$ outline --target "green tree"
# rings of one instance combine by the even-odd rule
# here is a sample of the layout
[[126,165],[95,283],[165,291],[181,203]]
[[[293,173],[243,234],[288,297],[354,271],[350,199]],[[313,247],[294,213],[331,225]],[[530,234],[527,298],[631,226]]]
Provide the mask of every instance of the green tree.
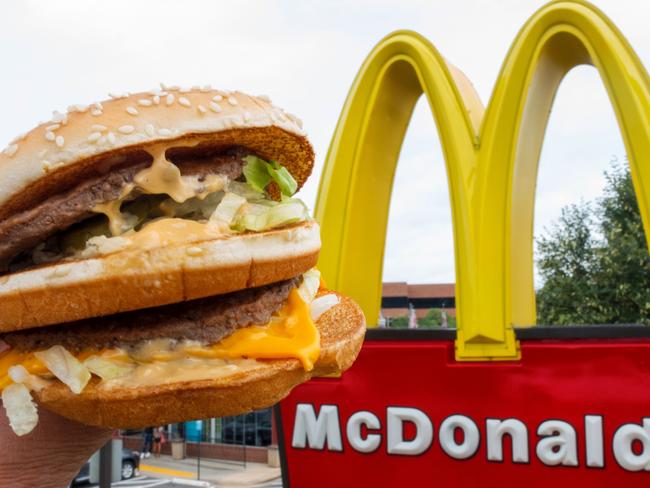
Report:
[[[426,315],[422,318],[418,320],[418,328],[437,328],[442,326],[442,310],[433,308],[428,310]],[[447,315],[447,328],[456,328],[456,323],[455,318],[448,314]]]
[[616,165],[610,172],[606,173],[607,183],[604,195],[599,201],[597,212],[603,241],[597,252],[598,267],[595,273],[595,281],[598,286],[601,310],[608,323],[643,323],[650,324],[650,257],[630,172],[627,166]]
[[605,173],[607,183],[603,197],[593,204],[585,203],[565,207],[559,220],[541,237],[537,239],[538,269],[543,284],[537,293],[538,323],[560,325],[586,323],[650,323],[650,258],[629,170],[624,166],[614,164],[611,170]]
[[397,317],[391,318],[389,321],[389,327],[392,328],[399,328],[401,329],[408,328],[408,316],[399,316]]

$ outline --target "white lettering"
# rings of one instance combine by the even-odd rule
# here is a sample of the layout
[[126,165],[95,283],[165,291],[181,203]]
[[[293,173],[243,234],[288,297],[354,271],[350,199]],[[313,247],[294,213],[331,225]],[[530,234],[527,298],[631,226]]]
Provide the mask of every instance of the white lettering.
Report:
[[600,468],[604,467],[603,425],[603,420],[601,416],[589,415],[585,415],[585,432],[586,454],[586,465],[589,467],[595,467]]
[[[477,426],[470,418],[460,415],[452,415],[444,420],[440,426],[439,437],[441,448],[451,457],[457,459],[466,459],[474,455],[478,447],[480,439],[479,431]],[[462,443],[458,444],[454,435],[457,428],[463,430],[463,439]]]
[[487,458],[491,461],[503,461],[503,439],[504,435],[510,435],[512,442],[512,461],[515,463],[526,463],[529,461],[528,442],[528,434],[527,427],[519,419],[510,418],[505,420],[491,419],[486,420],[487,442]]
[[361,411],[352,415],[348,420],[346,429],[348,442],[356,451],[364,453],[370,453],[376,451],[381,442],[381,434],[368,434],[363,439],[361,435],[361,428],[364,424],[367,429],[380,429],[380,422],[378,417],[372,413],[367,411]]
[[342,451],[342,444],[338,413],[338,407],[334,405],[322,405],[317,418],[312,404],[297,404],[296,413],[292,441],[292,447],[297,448],[304,448],[308,446],[313,449],[322,450],[327,442],[327,448],[332,451]]
[[549,420],[540,424],[537,430],[537,434],[544,437],[537,443],[536,450],[537,456],[541,462],[549,466],[563,465],[568,466],[578,466],[577,451],[577,442],[575,429],[569,424],[565,422],[557,420]]
[[[620,466],[629,471],[650,471],[650,418],[643,418],[643,426],[636,424],[624,424],[615,432],[613,440],[613,448],[614,456]],[[634,452],[633,445],[635,441],[641,443],[641,451],[638,455]]]
[[[412,455],[417,455],[426,451],[431,445],[433,437],[433,427],[431,422],[425,413],[415,408],[393,407],[387,407],[387,450],[388,454]],[[404,440],[404,422],[411,422],[415,425],[416,433],[415,437],[411,440]]]

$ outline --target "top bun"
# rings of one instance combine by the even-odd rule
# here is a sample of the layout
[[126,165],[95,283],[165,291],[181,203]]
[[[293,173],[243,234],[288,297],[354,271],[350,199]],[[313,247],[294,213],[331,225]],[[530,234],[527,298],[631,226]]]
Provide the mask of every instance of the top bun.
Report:
[[188,89],[161,85],[161,89],[127,95],[111,95],[111,99],[85,106],[77,105],[69,107],[67,114],[55,112],[51,120],[16,138],[0,154],[0,220],[29,208],[49,195],[60,191],[89,175],[104,171],[126,160],[121,155],[165,140],[173,148],[176,141],[224,148],[235,145],[245,146],[265,158],[277,161],[288,169],[301,187],[311,172],[314,160],[314,152],[303,131],[301,120],[273,105],[267,97],[213,89],[209,87]]

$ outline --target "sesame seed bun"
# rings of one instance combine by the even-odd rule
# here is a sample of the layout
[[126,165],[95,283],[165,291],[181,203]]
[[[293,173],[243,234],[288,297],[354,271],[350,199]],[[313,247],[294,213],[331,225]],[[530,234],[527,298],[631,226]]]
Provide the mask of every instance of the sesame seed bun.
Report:
[[305,222],[290,227],[258,233],[252,233],[144,250],[124,251],[95,258],[50,264],[0,277],[0,333],[49,325],[222,294],[281,281],[300,275],[316,265],[320,249],[320,235],[318,223]]
[[0,220],[32,206],[53,192],[98,171],[104,172],[112,164],[120,164],[124,154],[163,141],[174,147],[174,143],[193,144],[221,147],[239,145],[247,147],[263,157],[277,161],[286,167],[297,181],[299,189],[313,170],[314,153],[298,118],[271,104],[267,97],[254,97],[238,92],[230,92],[208,88],[182,89],[175,87],[166,87],[162,89],[121,96],[86,106],[77,105],[69,107],[68,113],[54,113],[53,119],[14,139],[0,154]]
[[[340,303],[326,312],[315,322],[321,336],[321,353],[313,371],[305,372],[299,361],[294,359],[260,361],[255,369],[230,374],[214,379],[173,383],[134,388],[101,388],[95,378],[80,395],[75,395],[61,383],[56,383],[35,394],[39,404],[63,416],[86,424],[116,429],[139,428],[151,425],[163,425],[186,420],[234,415],[268,407],[276,403],[286,396],[292,388],[314,376],[337,373],[347,370],[357,357],[365,334],[365,319],[358,305],[349,298],[340,295]],[[321,290],[320,295],[333,292]]]

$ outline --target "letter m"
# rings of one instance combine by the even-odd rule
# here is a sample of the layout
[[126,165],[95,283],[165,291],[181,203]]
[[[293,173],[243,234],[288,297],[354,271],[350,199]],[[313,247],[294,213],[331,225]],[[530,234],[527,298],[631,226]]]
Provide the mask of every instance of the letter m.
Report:
[[338,407],[334,405],[325,405],[321,406],[318,416],[316,415],[313,404],[298,404],[296,410],[292,441],[292,447],[303,449],[307,447],[312,449],[323,450],[326,442],[328,450],[333,451],[342,451],[342,443],[338,412]]

